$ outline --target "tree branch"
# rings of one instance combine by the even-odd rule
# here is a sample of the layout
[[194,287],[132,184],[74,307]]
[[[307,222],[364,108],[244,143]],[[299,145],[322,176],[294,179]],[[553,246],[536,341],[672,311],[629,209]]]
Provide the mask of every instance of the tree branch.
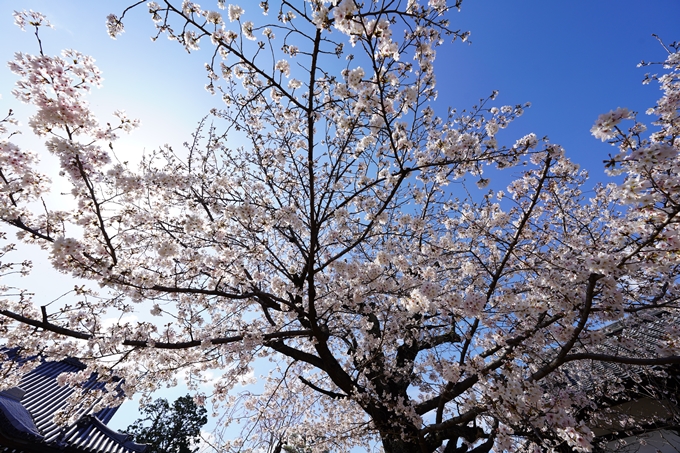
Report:
[[338,393],[323,389],[319,387],[307,380],[301,376],[297,377],[306,385],[318,392],[328,396],[334,399],[343,399],[348,398],[348,395]]

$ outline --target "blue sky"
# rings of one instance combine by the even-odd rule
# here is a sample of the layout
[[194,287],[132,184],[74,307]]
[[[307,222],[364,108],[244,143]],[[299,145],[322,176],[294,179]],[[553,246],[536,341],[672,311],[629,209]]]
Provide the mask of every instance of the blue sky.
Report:
[[[503,134],[508,144],[531,131],[563,146],[571,158],[590,171],[593,181],[605,181],[602,163],[610,148],[591,136],[589,131],[598,115],[621,106],[643,113],[660,95],[657,85],[641,85],[645,72],[656,72],[661,68],[636,68],[639,60],[658,61],[665,59],[665,51],[651,34],[655,33],[668,43],[680,39],[680,0],[575,0],[571,1],[539,0],[465,0],[461,13],[451,12],[452,27],[471,31],[471,44],[453,43],[439,49],[436,63],[439,92],[438,105],[443,116],[448,105],[461,109],[468,108],[493,90],[500,90],[497,105],[531,102],[533,106]],[[0,0],[0,60],[9,61],[15,51],[37,52],[33,34],[22,32],[13,25],[12,10],[32,9],[46,13],[56,28],[42,33],[45,52],[55,55],[63,48],[73,48],[95,57],[104,77],[104,87],[93,94],[89,102],[104,121],[115,109],[122,109],[142,121],[142,129],[123,139],[117,147],[120,153],[135,156],[165,143],[180,146],[211,107],[219,107],[219,100],[204,91],[205,77],[203,62],[209,57],[199,52],[189,55],[177,45],[163,38],[154,43],[149,38],[155,31],[144,7],[132,13],[126,24],[126,32],[115,41],[106,36],[104,21],[108,13],[120,13],[127,4],[119,1],[65,0]],[[63,277],[49,277],[44,255],[29,249],[40,275],[35,291],[45,297],[73,286],[73,282]],[[24,124],[31,110],[15,102],[10,92],[16,79],[6,68],[0,71],[0,113],[13,107]],[[128,407],[113,421],[123,428],[135,417],[133,408]],[[18,142],[40,151],[40,142],[31,139],[28,132]],[[244,9],[255,9],[258,2],[242,2]],[[206,8],[210,2],[198,1]]]
[[548,137],[565,148],[568,156],[589,170],[593,179],[604,180],[602,161],[611,148],[590,136],[590,129],[598,115],[621,106],[640,112],[643,120],[648,121],[644,112],[661,95],[657,85],[642,86],[641,81],[647,71],[656,72],[659,68],[636,68],[639,61],[662,61],[667,53],[651,34],[656,32],[667,44],[680,39],[680,0],[652,0],[641,2],[624,0],[558,1],[525,0],[515,1],[479,0],[464,2],[461,12],[453,15],[453,24],[472,31],[470,46],[453,45],[438,53],[438,75],[440,95],[442,101],[463,109],[495,89],[500,91],[499,103],[515,104],[530,101],[532,105],[522,118],[508,128],[507,136],[513,139],[529,132]]
[[[662,61],[666,52],[651,34],[656,33],[668,43],[680,39],[680,0],[647,0],[643,2],[628,0],[579,0],[568,2],[537,0],[466,0],[461,11],[450,13],[452,28],[472,31],[470,45],[457,42],[439,48],[436,62],[440,113],[445,114],[445,107],[468,108],[493,90],[500,90],[498,105],[532,102],[532,108],[504,134],[508,144],[531,131],[564,146],[569,156],[589,170],[595,179],[603,181],[602,162],[610,149],[591,137],[589,130],[598,115],[621,105],[643,113],[661,94],[654,84],[644,86],[640,83],[645,73],[659,68],[636,68],[639,60]],[[0,0],[0,60],[8,61],[16,50],[31,52],[37,49],[32,34],[20,32],[12,23],[11,12],[15,9],[33,9],[46,13],[56,28],[43,33],[46,52],[56,53],[63,48],[73,48],[94,56],[104,75],[104,88],[95,91],[89,102],[104,119],[115,109],[124,109],[133,117],[141,118],[143,128],[119,144],[118,149],[134,154],[168,143],[178,145],[188,138],[200,118],[221,101],[205,92],[204,63],[208,56],[199,52],[189,55],[174,43],[163,38],[151,43],[153,26],[143,6],[132,12],[126,23],[126,32],[114,41],[105,34],[104,17],[111,12],[120,13],[128,3],[117,1],[97,2],[81,0],[28,0],[18,1]],[[13,107],[25,119],[10,93],[16,76],[5,70],[0,72],[0,112]],[[241,5],[248,10],[248,1]]]

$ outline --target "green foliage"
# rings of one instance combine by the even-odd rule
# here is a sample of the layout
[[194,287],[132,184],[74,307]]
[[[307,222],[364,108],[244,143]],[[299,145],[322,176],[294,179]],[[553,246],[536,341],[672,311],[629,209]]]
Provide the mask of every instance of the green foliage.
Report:
[[207,409],[197,406],[192,397],[187,395],[177,399],[171,406],[166,399],[160,398],[142,409],[144,417],[137,420],[124,431],[133,436],[136,442],[150,445],[145,453],[194,453],[199,450],[195,445],[199,439],[201,427],[207,423]]

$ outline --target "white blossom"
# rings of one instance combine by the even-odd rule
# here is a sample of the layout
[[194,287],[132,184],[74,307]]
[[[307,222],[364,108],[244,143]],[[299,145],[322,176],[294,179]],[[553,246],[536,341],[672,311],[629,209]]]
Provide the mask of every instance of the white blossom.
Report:
[[230,22],[232,22],[236,21],[240,19],[240,16],[244,14],[244,11],[240,6],[231,4],[228,7],[228,14]]
[[[591,452],[602,399],[621,402],[632,396],[622,382],[592,372],[599,359],[617,363],[630,379],[663,380],[664,364],[676,361],[680,349],[677,300],[680,263],[679,56],[673,50],[651,81],[660,83],[663,95],[649,111],[655,118],[646,126],[624,107],[600,116],[590,132],[616,147],[605,166],[617,177],[601,185],[591,183],[566,150],[534,133],[508,139],[512,123],[529,104],[493,106],[497,91],[474,108],[448,112],[437,97],[436,49],[450,32],[464,40],[468,35],[449,26],[444,0],[394,2],[322,1],[277,5],[274,14],[245,21],[243,8],[217,1],[234,25],[230,31],[221,14],[187,0],[145,3],[158,33],[193,51],[205,35],[216,48],[205,64],[208,90],[222,99],[183,147],[171,143],[137,155],[135,163],[119,158],[117,136],[135,131],[140,123],[120,110],[101,120],[85,101],[92,87],[100,87],[103,78],[93,59],[72,49],[51,57],[43,27],[49,23],[40,13],[15,13],[17,25],[37,32],[43,50],[34,54],[17,52],[8,66],[19,78],[12,95],[35,109],[22,127],[12,114],[0,120],[0,220],[24,242],[39,246],[55,269],[79,280],[73,292],[52,303],[35,300],[3,279],[10,273],[28,274],[31,262],[6,258],[21,253],[0,231],[0,320],[4,347],[47,358],[82,357],[87,367],[80,373],[57,376],[57,384],[77,388],[95,372],[104,383],[103,402],[113,405],[140,392],[143,397],[184,377],[199,404],[212,405],[225,424],[243,431],[215,446],[221,451],[349,451],[381,448],[388,452],[473,448],[528,452],[548,451],[556,446]],[[602,326],[636,328],[645,321],[659,326],[652,350]],[[14,387],[28,370],[0,359],[1,388]],[[33,131],[39,150],[24,150],[16,137],[24,130]],[[642,425],[612,413],[610,424],[636,430]],[[120,18],[110,15],[106,26],[113,37],[124,30]],[[56,416],[63,423],[75,422],[66,410]],[[259,375],[264,357],[272,368]]]

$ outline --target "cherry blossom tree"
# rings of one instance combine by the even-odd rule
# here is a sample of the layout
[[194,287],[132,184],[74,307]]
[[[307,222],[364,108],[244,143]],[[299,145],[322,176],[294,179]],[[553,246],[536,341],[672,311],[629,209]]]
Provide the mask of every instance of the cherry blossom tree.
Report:
[[[624,337],[617,339],[629,354],[602,354],[603,326],[615,321],[644,320],[661,309],[677,319],[680,118],[680,52],[670,46],[662,75],[648,77],[659,82],[665,94],[648,113],[656,118],[650,134],[632,111],[620,108],[598,118],[592,133],[617,148],[606,164],[621,183],[587,186],[587,174],[565,156],[563,148],[528,135],[505,147],[495,138],[527,105],[494,107],[495,93],[470,110],[436,114],[435,51],[445,40],[465,40],[468,34],[450,29],[445,1],[285,1],[242,7],[219,0],[214,11],[188,1],[138,2],[107,22],[111,37],[123,32],[125,16],[146,7],[157,29],[190,52],[208,46],[207,89],[223,100],[181,151],[166,144],[133,164],[118,162],[113,153],[117,134],[135,129],[136,121],[117,111],[116,122],[98,122],[84,99],[101,80],[92,58],[71,50],[58,57],[18,53],[9,66],[20,78],[14,96],[37,107],[28,124],[60,163],[59,174],[41,174],[37,154],[13,145],[11,116],[5,119],[0,152],[0,219],[17,230],[22,240],[41,245],[56,270],[100,284],[99,293],[81,288],[77,297],[57,308],[7,293],[0,304],[0,327],[5,344],[27,355],[76,356],[89,365],[85,372],[62,378],[64,385],[74,385],[94,372],[111,384],[100,405],[174,383],[183,372],[199,403],[211,402],[225,424],[244,423],[241,437],[224,441],[223,451],[281,451],[303,438],[308,451],[341,451],[380,444],[386,452],[590,451],[593,434],[583,413],[595,414],[601,394],[597,376],[586,374],[595,361],[664,373],[659,366],[680,363],[678,330],[669,326],[654,354],[637,354]],[[42,202],[52,178],[65,178],[72,186],[73,209],[56,209]],[[505,190],[488,191],[490,167],[518,176]],[[254,389],[235,390],[265,358],[273,363]],[[42,14],[17,12],[17,24],[35,31],[48,24]],[[7,388],[28,368],[1,364]],[[209,370],[221,371],[210,392],[200,392]],[[581,374],[593,384],[587,391],[568,377]],[[123,314],[148,313],[139,323],[124,322]]]

